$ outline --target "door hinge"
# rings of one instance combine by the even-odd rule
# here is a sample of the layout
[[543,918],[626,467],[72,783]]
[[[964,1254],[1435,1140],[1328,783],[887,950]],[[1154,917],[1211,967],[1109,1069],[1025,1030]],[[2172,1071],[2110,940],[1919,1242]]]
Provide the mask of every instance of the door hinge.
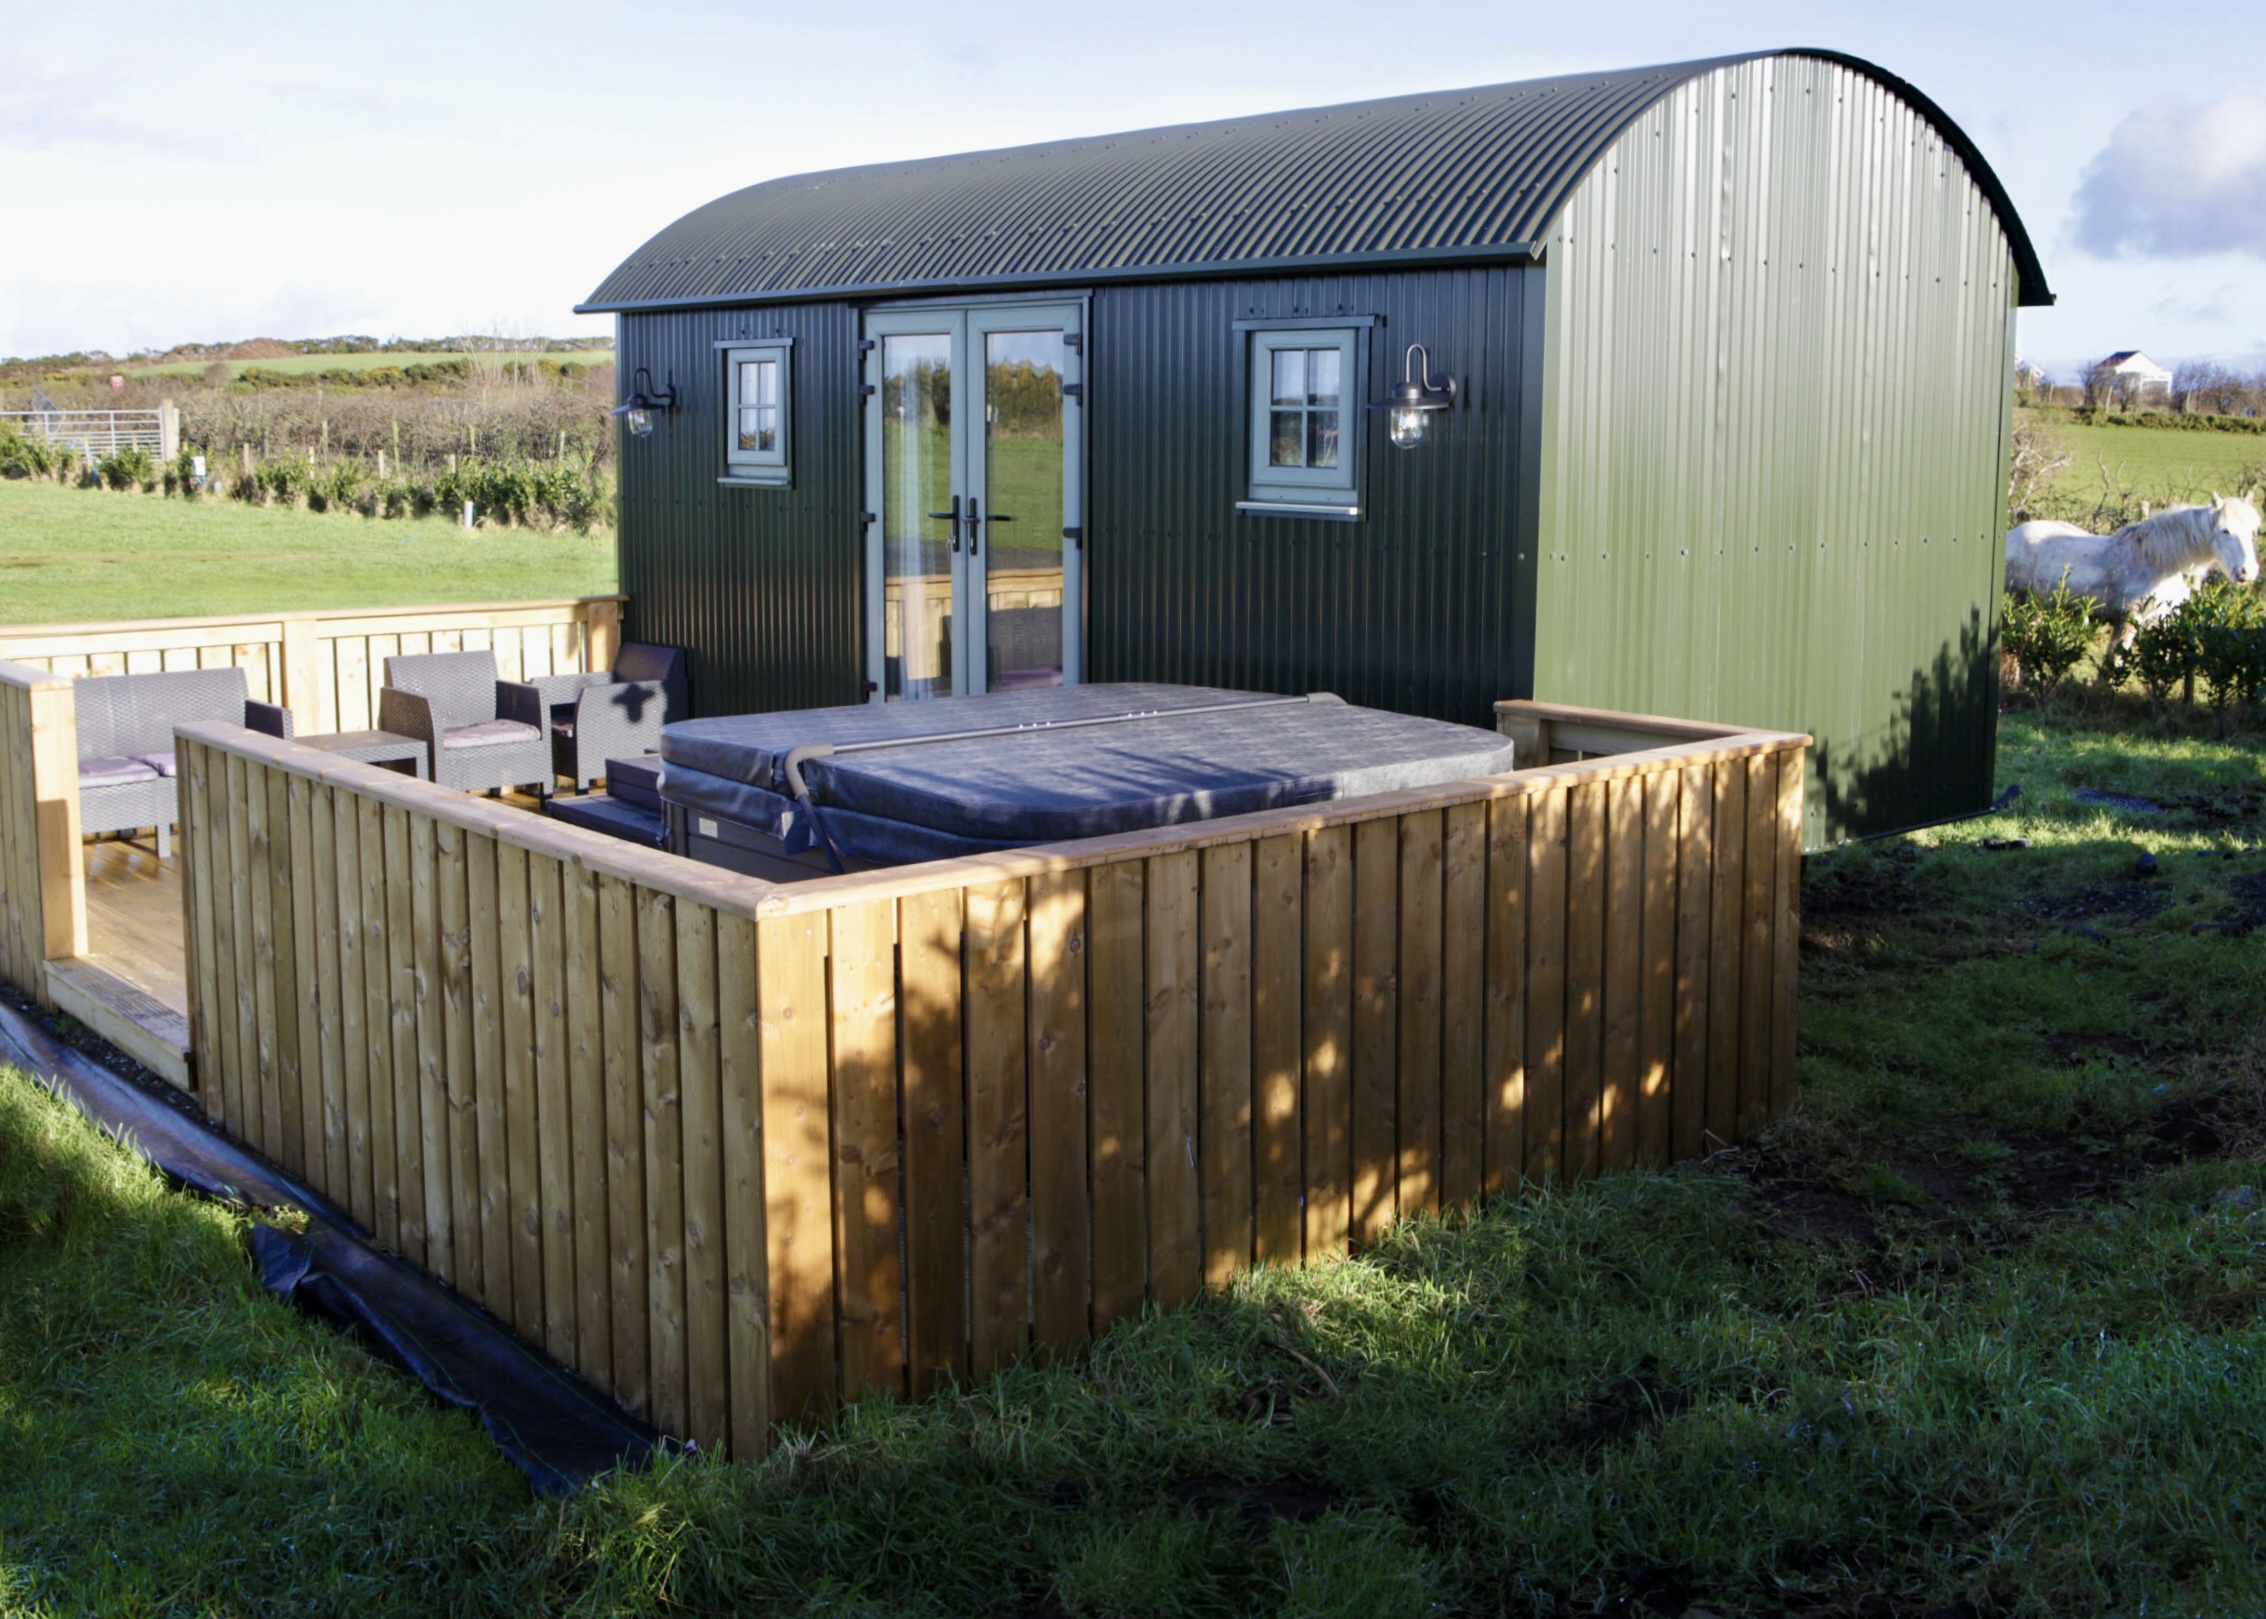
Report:
[[867,397],[875,395],[878,391],[877,385],[865,384],[860,387],[859,392],[861,397]]
[[1083,527],[1065,527],[1062,532],[1063,538],[1072,541],[1081,549],[1083,548]]
[[863,682],[863,691],[868,696],[874,695],[879,689],[878,684],[871,680],[867,680]]
[[1072,332],[1063,334],[1063,342],[1071,351],[1083,354],[1083,333]]
[[1065,383],[1061,389],[1064,396],[1082,401],[1084,390],[1082,383]]
[[856,346],[857,352],[862,355],[872,352],[877,346],[876,340],[860,340]]
[[869,527],[878,520],[877,514],[870,512],[860,512],[860,520],[861,527]]

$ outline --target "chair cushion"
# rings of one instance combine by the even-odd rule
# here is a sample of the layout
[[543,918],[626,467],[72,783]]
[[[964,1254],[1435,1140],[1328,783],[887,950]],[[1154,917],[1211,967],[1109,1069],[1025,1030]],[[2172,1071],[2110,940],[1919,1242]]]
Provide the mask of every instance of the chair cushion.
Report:
[[140,754],[140,761],[148,765],[161,777],[172,778],[177,776],[176,756],[172,751]]
[[551,728],[554,735],[561,736],[571,739],[575,733],[576,705],[566,704],[553,706]]
[[159,779],[159,772],[143,759],[123,756],[100,756],[79,760],[79,785],[81,789],[117,786]]
[[443,749],[468,749],[541,740],[542,733],[537,727],[518,721],[492,719],[476,723],[449,728],[443,732],[442,745]]

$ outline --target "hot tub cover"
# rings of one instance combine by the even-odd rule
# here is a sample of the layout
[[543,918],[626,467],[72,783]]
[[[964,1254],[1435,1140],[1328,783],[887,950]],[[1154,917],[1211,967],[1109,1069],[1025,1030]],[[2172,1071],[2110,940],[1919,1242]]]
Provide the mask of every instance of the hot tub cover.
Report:
[[[1514,768],[1509,739],[1475,728],[1328,701],[1269,701],[1266,694],[1174,685],[1108,684],[681,722],[663,729],[661,795],[671,803],[800,841],[784,763],[792,749],[815,744],[846,745],[1015,726],[1013,733],[809,758],[801,768],[805,782],[835,844],[847,855],[880,864],[1060,841],[1497,774]],[[1121,724],[1060,728],[1063,722],[1130,714],[1149,716]]]

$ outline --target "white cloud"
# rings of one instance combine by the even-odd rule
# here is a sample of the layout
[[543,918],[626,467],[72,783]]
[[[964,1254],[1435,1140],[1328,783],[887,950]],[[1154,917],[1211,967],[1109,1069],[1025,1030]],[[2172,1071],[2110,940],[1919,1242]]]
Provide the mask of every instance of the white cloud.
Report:
[[2124,118],[2086,169],[2075,196],[2077,240],[2086,250],[2100,256],[2144,255],[2186,257],[2233,252],[2266,257],[2266,104],[2243,92],[2204,102],[2169,96],[2149,103]]

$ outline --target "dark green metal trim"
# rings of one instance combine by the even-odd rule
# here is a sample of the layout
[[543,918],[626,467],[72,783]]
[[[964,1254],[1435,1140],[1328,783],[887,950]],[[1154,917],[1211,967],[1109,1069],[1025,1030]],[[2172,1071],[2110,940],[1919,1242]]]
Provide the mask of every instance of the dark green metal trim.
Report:
[[1231,328],[1240,333],[1260,331],[1287,331],[1379,327],[1385,324],[1382,314],[1342,314],[1286,317],[1255,317],[1235,320]]
[[1405,251],[1375,251],[1306,257],[1288,257],[1229,262],[1123,266],[1110,268],[926,282],[868,284],[772,293],[722,293],[686,299],[586,303],[575,306],[576,314],[628,314],[715,307],[863,300],[927,292],[940,296],[989,290],[1039,290],[1079,285],[1196,279],[1211,280],[1293,273],[1303,275],[1345,270],[1541,264],[1543,244],[1519,242]]

